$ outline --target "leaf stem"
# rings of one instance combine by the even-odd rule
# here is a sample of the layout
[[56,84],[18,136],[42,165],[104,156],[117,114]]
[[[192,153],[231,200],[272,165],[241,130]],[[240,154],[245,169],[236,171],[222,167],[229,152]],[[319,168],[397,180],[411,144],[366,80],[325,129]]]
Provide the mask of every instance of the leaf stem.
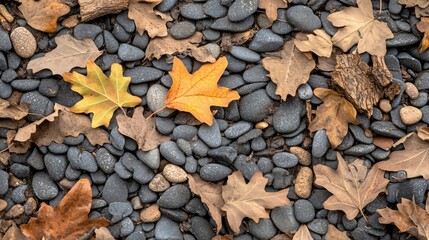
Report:
[[382,12],[382,0],[379,0],[380,4],[379,13],[381,16]]
[[13,146],[14,146],[14,143],[11,143],[11,144],[7,146],[8,147],[0,151],[0,154],[7,151]]
[[154,116],[154,115],[158,113],[166,108],[166,106],[163,106],[163,107],[155,111],[149,115],[146,119],[147,120]]

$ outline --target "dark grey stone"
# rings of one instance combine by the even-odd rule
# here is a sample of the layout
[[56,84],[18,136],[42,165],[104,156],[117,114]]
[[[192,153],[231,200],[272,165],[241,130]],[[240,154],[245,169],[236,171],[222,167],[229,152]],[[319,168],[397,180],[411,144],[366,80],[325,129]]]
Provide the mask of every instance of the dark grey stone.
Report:
[[312,9],[306,6],[300,5],[296,5],[298,6],[293,6],[287,9],[286,15],[287,21],[297,29],[301,31],[309,32],[313,32],[316,28],[317,29],[321,28],[321,22],[319,18],[313,13]]
[[200,175],[203,180],[213,182],[221,180],[225,178],[232,173],[231,169],[223,165],[215,163],[211,163],[204,165],[200,170]]
[[229,8],[228,13],[228,17],[231,21],[235,22],[243,20],[248,17],[255,13],[258,8],[258,0],[235,0]]
[[266,118],[268,113],[267,110],[273,103],[273,101],[267,94],[264,89],[261,89],[242,97],[239,104],[240,114],[243,120],[251,122],[257,122],[261,121]]
[[191,193],[189,189],[189,188],[182,184],[176,184],[168,189],[164,192],[162,193],[157,202],[160,207],[171,209],[177,209],[182,207],[186,205],[189,201],[191,197]]
[[314,207],[311,202],[307,201],[309,200],[299,199],[294,204],[294,213],[297,220],[298,221],[301,223],[308,223],[314,219],[315,215],[315,211]]
[[192,23],[188,21],[184,21],[175,24],[170,27],[169,32],[172,37],[177,40],[185,39],[191,36],[195,33],[196,29],[196,26]]
[[118,174],[112,174],[107,180],[103,188],[102,193],[102,198],[109,204],[115,202],[126,202],[128,197],[128,188],[126,182],[120,178]]
[[115,164],[117,161],[116,157],[110,153],[107,149],[103,148],[101,148],[97,150],[96,155],[96,161],[99,167],[103,172],[107,174],[111,174],[114,172],[114,168]]
[[272,30],[268,29],[260,29],[254,36],[252,40],[249,44],[249,49],[250,49],[256,52],[263,52],[274,51],[280,49],[283,45],[284,41],[282,37],[274,33]]
[[216,234],[213,230],[213,228],[207,220],[201,217],[196,216],[191,218],[191,230],[197,240],[212,239]]
[[185,164],[186,160],[184,153],[182,152],[175,142],[171,141],[166,141],[160,145],[160,152],[163,157],[168,161],[172,163],[177,165],[181,165]]
[[271,239],[276,235],[277,231],[277,230],[273,223],[271,219],[267,218],[261,218],[258,223],[257,223],[252,220],[248,221],[249,233],[251,234],[255,237],[262,240],[267,240]]
[[[44,116],[46,116],[52,113],[54,109],[53,108],[53,102],[51,101],[47,98],[36,91],[32,91],[23,94],[20,100],[20,104],[25,104],[28,106],[29,112],[33,114],[26,117],[31,121],[35,121],[40,119]],[[0,89],[1,91],[1,86]]]
[[67,166],[67,161],[65,156],[63,155],[56,155],[49,153],[44,156],[44,163],[48,173],[52,179],[52,180],[57,181],[59,181],[64,178],[65,171]]
[[141,49],[131,45],[127,44],[124,43],[119,46],[118,53],[119,58],[124,61],[136,61],[144,58],[144,53]]
[[179,240],[183,240],[183,235],[180,229],[180,228],[179,224],[165,217],[161,217],[156,224],[155,231],[155,239],[160,240],[173,240],[171,239]]
[[287,206],[278,207],[274,208],[271,212],[271,219],[277,228],[284,233],[288,233],[297,231],[299,229],[300,225],[298,221],[296,219],[294,214],[293,207],[292,205],[285,205]]
[[45,172],[36,172],[33,177],[32,182],[32,187],[35,194],[39,199],[44,201],[53,199],[54,198],[58,195],[58,188],[56,184],[49,177]]
[[84,40],[82,39],[88,38],[94,40],[98,34],[99,34],[102,32],[102,28],[96,25],[92,24],[90,24],[80,23],[74,27],[73,32],[74,37],[79,40]]
[[249,29],[253,26],[255,20],[253,16],[250,16],[245,19],[241,21],[237,22],[233,22],[228,19],[228,17],[219,18],[214,21],[209,27],[215,30],[231,32],[241,32],[245,31]]

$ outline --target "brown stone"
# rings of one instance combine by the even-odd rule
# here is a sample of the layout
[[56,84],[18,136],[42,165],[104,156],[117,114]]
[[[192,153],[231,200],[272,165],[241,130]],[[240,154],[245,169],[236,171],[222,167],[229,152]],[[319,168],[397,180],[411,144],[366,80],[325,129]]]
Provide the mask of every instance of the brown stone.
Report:
[[421,110],[415,107],[411,106],[406,106],[402,108],[399,111],[402,122],[406,125],[410,125],[414,124],[418,122],[422,119],[422,114]]
[[163,172],[163,176],[170,182],[175,183],[181,183],[186,181],[187,179],[187,173],[180,167],[176,165],[172,164],[167,164],[164,168],[162,174]]
[[32,197],[30,197],[26,202],[24,205],[24,210],[26,215],[30,215],[34,213],[35,212],[37,208],[37,204],[36,200]]
[[303,148],[294,146],[290,148],[290,152],[298,157],[298,160],[301,165],[305,166],[309,166],[311,163],[311,154]]
[[295,192],[297,196],[304,199],[310,197],[312,190],[313,178],[313,174],[312,170],[308,167],[303,167],[299,171],[295,180]]
[[142,222],[147,223],[154,222],[158,221],[161,216],[161,211],[160,213],[158,204],[154,204],[144,209],[140,212],[140,217],[142,221]]
[[407,94],[411,99],[415,99],[418,98],[419,92],[417,88],[413,83],[409,82],[407,82],[406,85],[406,89],[405,91]]
[[36,40],[29,30],[23,27],[19,27],[14,29],[10,35],[10,38],[14,49],[17,54],[18,55],[23,58],[29,58],[34,55],[35,52],[37,48],[37,45]]
[[156,174],[154,178],[150,181],[149,185],[149,189],[155,192],[162,192],[166,190],[170,187],[170,184],[165,178],[162,174]]
[[6,218],[16,218],[20,216],[24,213],[24,208],[21,204],[17,204],[13,206],[12,207],[5,215]]
[[5,200],[1,199],[0,200],[0,212],[4,210],[4,208],[5,210],[7,206],[7,202]]
[[391,111],[392,107],[389,100],[387,99],[381,99],[379,103],[379,106],[382,112],[383,111],[385,113],[389,113]]

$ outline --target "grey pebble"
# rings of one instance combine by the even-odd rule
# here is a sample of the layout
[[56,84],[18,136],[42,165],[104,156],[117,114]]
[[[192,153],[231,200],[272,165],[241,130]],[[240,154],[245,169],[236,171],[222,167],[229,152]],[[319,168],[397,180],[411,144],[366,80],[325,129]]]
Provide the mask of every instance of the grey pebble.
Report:
[[184,17],[193,20],[200,20],[206,18],[207,18],[207,16],[204,12],[203,8],[203,4],[197,3],[189,3],[182,5],[180,9],[180,14]]
[[287,206],[278,207],[274,208],[271,212],[271,216],[270,216],[273,222],[278,229],[284,233],[288,233],[292,232],[297,231],[300,225],[298,221],[296,219],[294,213],[293,206],[291,205],[285,205]]
[[9,83],[11,82],[18,77],[18,74],[12,69],[8,69],[2,73],[1,76],[1,81],[5,83]]
[[8,63],[6,57],[3,52],[0,52],[0,70],[3,71],[7,70],[8,68]]
[[308,227],[311,231],[321,235],[325,235],[328,231],[328,226],[329,224],[327,220],[325,219],[315,219],[306,225],[308,226]]
[[178,240],[183,240],[183,235],[180,229],[180,227],[178,223],[173,221],[170,219],[165,217],[161,217],[156,224],[155,231],[155,239],[160,240],[173,240],[171,239]]
[[126,32],[124,28],[118,23],[115,23],[113,27],[113,29],[112,33],[115,37],[118,40],[123,43],[128,41],[130,38],[130,34]]
[[6,194],[9,188],[9,174],[6,172],[2,170],[0,170],[0,195]]
[[12,49],[12,45],[11,41],[9,37],[9,35],[6,31],[0,30],[0,51],[2,51],[6,52]]
[[155,148],[155,149],[145,152],[141,150],[138,150],[136,154],[139,159],[146,165],[150,168],[154,170],[158,169],[160,165],[160,153],[158,148]]
[[134,21],[128,18],[128,11],[124,11],[117,15],[116,20],[127,32],[132,33],[136,30]]
[[209,27],[215,30],[231,32],[243,32],[249,29],[253,26],[255,20],[253,16],[252,15],[239,22],[233,22],[228,19],[228,17],[219,18],[214,21]]
[[222,5],[220,0],[208,0],[208,1],[204,3],[203,8],[204,13],[209,16],[213,18],[218,18],[226,16],[226,15],[228,12],[228,8]]
[[376,149],[375,145],[371,144],[358,144],[346,150],[344,153],[349,155],[358,156],[362,156],[370,153]]
[[59,89],[58,81],[56,79],[50,78],[46,78],[48,79],[42,79],[38,87],[38,91],[43,95],[47,97],[53,97],[57,96]]
[[305,110],[305,105],[303,101],[297,97],[288,97],[285,102],[281,102],[277,110],[273,116],[273,125],[275,130],[280,133],[290,133],[295,131],[300,126],[300,122],[302,114]]
[[284,41],[282,37],[274,33],[272,30],[268,29],[260,29],[254,36],[252,40],[249,44],[249,49],[250,49],[256,52],[265,52],[274,51],[280,49],[283,45]]
[[16,79],[11,82],[11,84],[12,88],[16,90],[24,92],[28,92],[34,90],[36,90],[39,86],[40,82],[39,80],[29,79]]
[[208,150],[207,155],[214,160],[225,164],[228,165],[233,163],[237,156],[237,149],[231,146],[221,146],[221,147],[213,149]]
[[172,37],[177,40],[185,39],[191,36],[195,33],[196,29],[196,26],[192,23],[188,21],[185,21],[177,23],[170,27],[169,32]]
[[[167,96],[168,92],[168,89],[163,86],[159,84],[153,84],[148,90],[146,97],[147,101],[147,104],[152,112],[154,112],[160,109],[165,106],[165,100]],[[160,111],[155,115],[157,115],[161,117],[166,117],[173,113],[175,111],[172,109],[167,109],[167,108]]]
[[168,161],[172,163],[177,165],[181,165],[185,164],[186,160],[186,158],[184,154],[180,149],[175,142],[171,141],[166,141],[160,145],[160,152],[163,157]]
[[298,157],[291,153],[284,152],[281,152],[274,154],[272,158],[274,163],[277,167],[286,168],[290,168],[295,167],[298,163]]
[[213,228],[209,222],[205,219],[201,217],[197,216],[191,218],[191,228],[192,232],[196,238],[197,239],[202,239],[200,240],[207,239],[211,239],[216,235],[214,231],[213,232]]
[[[32,92],[27,92],[23,94],[20,100],[20,104],[25,104],[27,105],[29,109],[29,113],[33,113],[35,115],[30,115],[26,117],[31,121],[35,121],[40,119],[44,116],[46,116],[52,113],[54,109],[53,108],[53,102],[51,101],[47,98],[36,91],[30,91]],[[0,85],[0,89],[1,91],[1,87]]]
[[263,82],[267,82],[271,80],[270,79],[268,76],[269,72],[264,69],[264,67],[260,64],[259,64],[245,70],[243,74],[243,78],[244,82],[249,83]]
[[392,122],[384,121],[376,121],[371,124],[371,130],[375,133],[382,136],[389,137],[397,138],[401,138],[406,135],[406,134],[395,126]]
[[109,204],[115,202],[126,202],[128,197],[128,188],[126,182],[122,179],[120,178],[118,174],[112,174],[107,180],[103,188],[102,193],[102,198]]
[[190,156],[186,158],[186,162],[184,168],[187,173],[194,173],[196,172],[198,167],[198,163],[196,159],[192,156]]
[[255,52],[245,47],[239,46],[232,46],[229,50],[230,53],[235,57],[246,62],[248,62],[252,63],[257,62],[260,60],[260,55]]
[[271,239],[276,235],[277,231],[277,230],[273,222],[270,218],[261,218],[258,223],[254,222],[253,220],[249,220],[248,225],[249,229],[249,233],[253,235],[255,237],[262,240],[267,240]]
[[98,26],[93,24],[88,24],[83,23],[76,25],[73,30],[73,34],[76,39],[81,40],[88,38],[94,40],[98,34],[102,32],[102,28]]
[[242,119],[246,121],[253,122],[257,122],[261,121],[266,118],[268,113],[267,110],[273,103],[273,101],[267,94],[264,89],[261,89],[242,97],[239,104],[240,114]]
[[43,201],[50,200],[54,198],[58,195],[58,188],[56,184],[50,178],[45,172],[36,172],[33,177],[32,182],[32,187],[35,194],[39,199]]
[[186,205],[189,201],[191,197],[191,193],[189,189],[189,188],[182,184],[176,184],[168,189],[164,192],[162,193],[157,202],[160,207],[171,209],[177,209],[182,207]]
[[206,165],[205,165],[201,168],[199,173],[202,179],[206,181],[213,182],[221,180],[225,178],[232,173],[231,169],[223,165],[215,163],[210,163]]
[[48,173],[52,179],[52,180],[56,181],[60,181],[64,176],[67,165],[67,160],[65,156],[63,155],[56,155],[49,153],[44,156],[44,163]]
[[420,41],[418,37],[410,33],[399,33],[394,35],[394,38],[386,40],[386,46],[389,47],[404,47],[412,45]]
[[30,172],[30,167],[26,165],[18,163],[13,163],[10,167],[10,172],[16,177],[21,179],[26,178],[29,176]]
[[163,0],[163,1],[159,3],[156,7],[156,9],[162,12],[167,12],[171,10],[175,5],[178,1],[179,0]]
[[127,202],[113,202],[109,204],[108,211],[112,216],[111,220],[110,220],[113,224],[118,222],[129,216],[133,211],[133,209],[131,203]]
[[167,118],[155,117],[155,125],[157,129],[161,134],[166,135],[170,135],[173,131],[176,125],[175,124],[170,118]]
[[313,13],[312,9],[306,6],[300,5],[296,5],[298,6],[293,6],[287,9],[286,16],[288,24],[289,23],[294,26],[297,30],[308,32],[312,32],[316,29],[322,28],[321,27],[321,22],[319,18]]
[[12,191],[12,199],[15,203],[20,204],[24,203],[26,200],[25,192],[27,188],[27,185],[21,185],[17,187]]
[[97,150],[96,155],[96,161],[99,167],[103,172],[107,174],[111,174],[114,172],[114,168],[115,164],[117,161],[116,157],[109,152],[106,148],[101,148]]
[[298,199],[294,204],[294,213],[297,220],[298,221],[301,223],[307,223],[313,220],[315,216],[315,210],[312,204],[312,203],[307,200],[302,199]]
[[229,8],[228,13],[228,17],[231,21],[235,22],[243,20],[248,17],[255,13],[258,8],[258,0],[235,0]]
[[144,58],[145,54],[144,53],[141,49],[131,45],[123,43],[119,46],[118,53],[119,58],[124,61],[136,61]]
[[105,48],[108,53],[112,54],[117,52],[119,48],[119,44],[118,42],[112,34],[112,33],[106,30],[104,30],[103,33],[105,45]]
[[232,74],[230,75],[221,77],[218,83],[219,87],[220,86],[226,87],[230,89],[235,89],[244,85],[245,83],[242,76],[238,74]]
[[221,143],[221,135],[219,127],[217,122],[214,118],[212,126],[208,126],[207,124],[203,124],[199,127],[198,131],[198,135],[201,140],[211,148],[215,148],[220,147]]

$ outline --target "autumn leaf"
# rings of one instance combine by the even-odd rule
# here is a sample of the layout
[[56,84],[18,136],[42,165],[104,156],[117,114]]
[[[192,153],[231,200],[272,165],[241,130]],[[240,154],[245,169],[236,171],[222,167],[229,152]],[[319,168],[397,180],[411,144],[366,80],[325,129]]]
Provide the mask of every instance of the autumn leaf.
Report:
[[191,174],[193,175],[188,174],[188,180],[189,186],[192,192],[200,197],[202,202],[206,204],[209,210],[211,216],[215,222],[217,226],[217,234],[222,227],[222,212],[220,208],[224,205],[224,201],[222,197],[222,184],[215,184],[210,182],[206,182],[200,178],[198,174]]
[[161,0],[130,0],[128,8],[129,9],[128,16],[130,19],[134,20],[136,27],[137,31],[141,36],[146,31],[151,38],[160,37],[165,37],[168,33],[166,23],[173,20],[170,15],[161,12],[153,9],[163,1]]
[[266,57],[262,60],[263,66],[269,72],[269,76],[273,82],[277,84],[276,94],[280,96],[283,101],[286,101],[287,95],[296,96],[296,91],[300,85],[306,83],[308,80],[311,72],[315,67],[315,61],[307,58],[307,56],[296,48],[293,40],[291,40],[286,42],[280,51],[271,53],[267,53],[268,57]]
[[386,47],[385,40],[395,37],[385,22],[382,22],[374,18],[373,13],[373,8],[371,0],[357,0],[358,8],[354,7],[348,7],[341,11],[333,13],[328,16],[328,20],[331,21],[334,26],[339,27],[343,27],[333,36],[332,40],[334,45],[339,47],[345,52],[349,50],[353,45],[358,44],[357,48],[359,53],[367,52],[372,55],[379,56],[384,56],[386,53]]
[[269,215],[265,209],[272,209],[279,206],[283,206],[291,203],[287,197],[289,189],[285,189],[277,192],[266,192],[265,189],[268,179],[264,178],[261,172],[259,171],[255,173],[247,184],[246,183],[240,171],[237,171],[228,176],[227,184],[222,187],[222,197],[226,203],[220,208],[226,212],[228,222],[231,228],[235,233],[239,233],[242,220],[246,217],[250,218],[258,224],[260,218],[269,218]]
[[384,178],[384,171],[381,171],[376,164],[368,171],[368,169],[365,165],[363,160],[356,160],[350,164],[347,164],[339,153],[337,153],[338,165],[337,171],[331,168],[320,164],[316,165],[313,169],[316,176],[315,184],[323,187],[333,194],[323,204],[324,208],[328,210],[340,210],[345,212],[347,219],[352,220],[357,216],[359,212],[365,217],[363,210],[366,205],[374,200],[380,193],[385,191],[389,180]]
[[30,60],[27,66],[27,69],[32,69],[34,73],[38,72],[44,69],[50,69],[53,74],[57,74],[61,75],[65,72],[69,72],[72,68],[77,67],[85,67],[88,60],[92,60],[93,61],[102,55],[102,51],[99,51],[92,39],[78,40],[67,34],[56,37],[55,40],[57,47],[52,51],[47,53],[42,57]]
[[410,200],[402,197],[401,203],[397,204],[398,210],[393,210],[389,208],[379,209],[377,211],[381,216],[378,221],[383,224],[389,224],[393,223],[397,226],[400,232],[407,232],[418,239],[423,240],[429,239],[429,216],[428,209],[425,210]]
[[37,1],[31,0],[22,0],[19,2],[23,3],[17,8],[20,10],[28,24],[35,29],[44,32],[52,33],[56,32],[57,28],[57,24],[58,18],[66,14],[70,11],[70,7],[62,2],[61,0],[41,0]]
[[232,91],[227,88],[218,86],[217,83],[225,70],[228,63],[225,57],[221,57],[214,63],[204,65],[194,73],[190,75],[185,66],[179,58],[175,57],[173,60],[173,69],[169,73],[173,80],[173,83],[168,93],[165,104],[167,108],[175,109],[191,113],[196,119],[211,126],[213,123],[213,116],[209,106],[214,106],[227,107],[231,101],[240,99],[240,95],[235,91]]
[[310,122],[309,129],[312,132],[314,132],[321,129],[325,129],[327,133],[326,133],[332,148],[336,148],[341,143],[348,132],[348,127],[349,123],[356,125],[358,122],[356,119],[357,112],[356,111],[352,104],[342,97],[336,92],[328,89],[320,88],[316,88],[313,93],[324,102],[316,109],[316,116],[313,121]]
[[407,7],[415,7],[417,6],[421,8],[425,8],[429,6],[429,1],[425,0],[398,0],[398,3],[401,4],[405,5]]
[[39,240],[43,238],[48,239],[52,239],[73,240],[77,239],[89,231],[94,227],[105,227],[109,225],[109,221],[103,217],[95,219],[88,219],[88,215],[91,209],[92,197],[91,185],[88,179],[80,179],[64,197],[56,207],[52,207],[42,202],[41,206],[37,213],[38,218],[31,218],[27,224],[21,225],[21,232],[30,239]]
[[111,234],[109,230],[105,227],[100,227],[102,228],[95,229],[95,232],[94,230],[96,237],[95,235],[95,240],[115,240],[115,239]]
[[177,40],[170,36],[168,36],[161,38],[155,38],[150,41],[145,51],[145,55],[148,60],[159,59],[163,55],[171,55],[177,53],[185,53],[193,57],[200,62],[215,62],[216,60],[210,53],[205,46],[198,46],[196,45],[202,41],[202,35],[200,32],[196,32],[194,35],[187,39]]
[[26,236],[24,236],[20,230],[16,225],[15,222],[12,221],[12,226],[10,226],[8,230],[6,232],[2,238],[2,240],[28,240]]
[[313,237],[312,237],[308,228],[305,224],[302,224],[298,230],[294,235],[292,239],[293,240],[313,240]]
[[347,236],[346,232],[339,231],[334,225],[330,224],[328,226],[328,231],[325,236],[325,239],[345,240],[349,240],[351,239]]
[[379,163],[379,168],[386,171],[398,171],[403,170],[407,172],[407,178],[412,178],[421,176],[427,180],[429,179],[429,168],[422,166],[427,166],[429,162],[429,142],[421,139],[415,134],[410,135],[403,143],[405,150],[397,151],[393,151],[389,156],[389,160],[383,161]]
[[210,240],[233,240],[233,235],[228,235],[222,236],[218,235],[214,237]]
[[[421,41],[419,47],[419,52],[421,53],[425,51],[429,48],[429,17],[422,17],[420,22],[417,23],[416,26],[419,31],[423,33],[424,33],[423,39]],[[428,0],[428,4],[429,6],[429,2]]]
[[295,46],[302,52],[312,52],[321,57],[325,57],[329,58],[332,52],[333,44],[330,36],[322,29],[314,29],[314,34],[310,34],[298,33],[294,40]]
[[286,0],[259,0],[259,6],[257,6],[261,9],[265,9],[266,10],[266,14],[268,18],[271,23],[275,21],[277,18],[277,12],[278,8],[287,8],[288,4]]
[[420,139],[425,140],[429,140],[429,127],[427,126],[420,126],[422,127],[417,127],[417,134]]
[[72,84],[71,89],[77,92],[83,96],[83,99],[75,104],[71,109],[72,112],[79,113],[93,113],[92,123],[92,127],[95,128],[103,125],[107,127],[116,109],[124,107],[133,107],[137,105],[141,102],[140,98],[132,95],[127,92],[131,77],[124,77],[122,71],[122,66],[119,64],[112,64],[111,69],[111,73],[108,78],[95,63],[89,60],[87,63],[87,77],[77,72],[69,73],[64,73],[64,80]]
[[138,148],[144,151],[148,151],[156,148],[162,143],[169,140],[170,137],[162,135],[156,130],[155,124],[155,120],[152,118],[146,119],[143,115],[143,107],[139,107],[134,110],[132,118],[126,116],[122,114],[116,117],[118,125],[118,129],[120,133],[133,139],[137,142]]
[[5,118],[15,120],[20,120],[26,116],[28,115],[28,107],[25,105],[19,105],[15,103],[2,99],[0,99],[0,118]]

